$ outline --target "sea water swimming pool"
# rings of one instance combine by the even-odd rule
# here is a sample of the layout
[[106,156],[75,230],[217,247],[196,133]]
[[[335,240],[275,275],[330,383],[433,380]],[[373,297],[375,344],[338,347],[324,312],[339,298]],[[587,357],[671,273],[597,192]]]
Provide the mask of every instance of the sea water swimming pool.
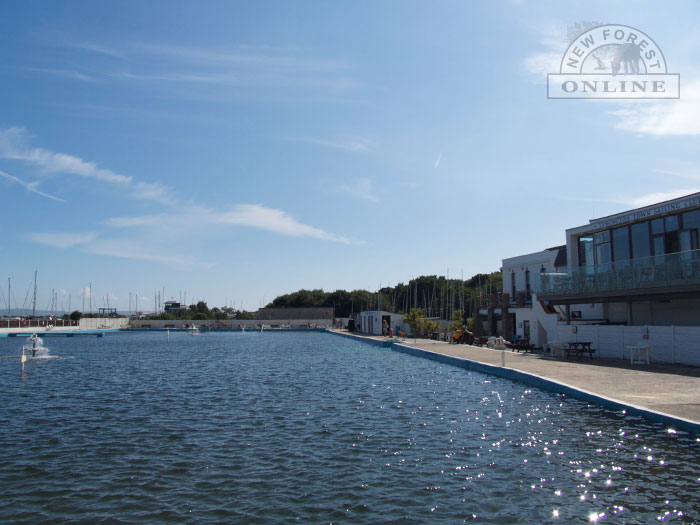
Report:
[[[121,521],[226,522],[444,522],[647,522],[658,519],[686,522],[700,521],[700,446],[695,435],[670,431],[664,426],[520,384],[326,334],[259,332],[192,335],[149,333],[111,335],[104,338],[46,338],[52,359],[29,360],[21,377],[18,359],[0,359],[0,451],[0,522],[98,521],[110,518]],[[20,339],[0,338],[0,355],[19,355]]]

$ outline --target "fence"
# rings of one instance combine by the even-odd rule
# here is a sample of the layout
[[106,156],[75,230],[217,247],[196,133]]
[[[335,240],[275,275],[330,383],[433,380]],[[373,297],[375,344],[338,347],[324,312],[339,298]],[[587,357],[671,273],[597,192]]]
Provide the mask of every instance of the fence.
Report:
[[48,326],[57,327],[77,327],[79,322],[61,318],[55,319],[37,319],[33,320],[13,318],[5,318],[0,320],[0,329],[5,328],[29,329],[34,328],[44,328]]
[[575,295],[628,291],[633,290],[678,287],[700,284],[700,249],[683,252],[615,262],[594,266],[587,266],[570,269],[565,272],[542,273],[537,276],[537,296],[541,299]]
[[129,327],[129,318],[81,318],[79,326],[81,330],[117,329]]
[[[700,327],[694,326],[649,326],[567,325],[558,325],[555,343],[559,344],[568,342],[581,341],[591,342],[596,354],[605,358],[629,358],[629,352],[626,347],[644,342],[652,348],[652,360],[659,362],[700,366]],[[648,339],[644,338],[645,331],[648,331]]]
[[139,320],[131,320],[129,324],[129,328],[157,329],[164,329],[168,328],[179,329],[194,325],[203,329],[230,329],[235,330],[243,328],[248,329],[254,329],[259,328],[264,325],[265,328],[328,328],[332,327],[332,319],[292,319],[276,320],[272,321],[268,320],[185,320],[181,319],[175,320],[153,320],[141,319]]

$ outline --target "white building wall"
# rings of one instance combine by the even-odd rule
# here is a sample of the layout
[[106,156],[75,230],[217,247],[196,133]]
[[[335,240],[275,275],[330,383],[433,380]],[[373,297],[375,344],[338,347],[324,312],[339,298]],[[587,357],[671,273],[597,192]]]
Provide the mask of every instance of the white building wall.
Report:
[[361,325],[361,332],[376,335],[382,335],[382,316],[390,316],[390,327],[396,334],[400,330],[407,334],[410,329],[403,321],[403,315],[384,311],[366,311],[360,313]]
[[[700,326],[638,326],[580,325],[576,326],[566,325],[560,325],[557,330],[557,339],[551,342],[558,344],[563,344],[568,342],[581,341],[591,342],[596,351],[596,356],[607,358],[629,359],[630,353],[627,347],[641,343],[649,344],[651,348],[651,361],[700,366]],[[645,328],[648,332],[648,339],[644,338]]]
[[[511,306],[508,311],[515,314],[515,334],[520,338],[525,336],[524,330],[525,321],[529,321],[530,329],[530,342],[538,347],[548,342],[555,330],[558,322],[558,314],[547,314],[537,300],[535,292],[537,280],[537,276],[542,270],[549,271],[555,271],[554,263],[558,253],[558,249],[550,249],[530,254],[510,258],[502,260],[503,292],[509,294],[511,299],[511,304],[516,303],[518,292],[527,292],[527,279],[529,274],[532,304],[520,308]],[[514,334],[505,334],[505,338],[510,338]],[[513,283],[515,283],[515,295],[513,291]]]
[[79,321],[79,328],[82,330],[109,329],[113,329],[128,328],[130,321],[128,318],[81,318]]

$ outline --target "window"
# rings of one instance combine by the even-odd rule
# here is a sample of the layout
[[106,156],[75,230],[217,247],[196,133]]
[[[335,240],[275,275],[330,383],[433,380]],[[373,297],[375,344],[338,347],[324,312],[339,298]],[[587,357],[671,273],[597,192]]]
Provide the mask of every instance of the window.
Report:
[[613,257],[614,261],[630,260],[630,249],[629,228],[626,226],[612,230]]
[[515,300],[516,296],[516,278],[515,273],[513,270],[511,273],[511,299]]
[[530,270],[526,269],[525,275],[526,283],[526,294],[528,298],[531,297],[531,289],[530,274]]
[[700,210],[695,210],[693,211],[687,212],[682,215],[682,225],[683,229],[680,233],[680,251],[696,250],[700,249],[700,243],[698,242],[700,226]]
[[656,256],[665,254],[664,247],[664,239],[663,235],[655,235],[653,238],[653,255]]
[[598,244],[605,243],[610,241],[610,232],[611,231],[607,230],[605,231],[599,232],[594,235],[594,240],[595,244]]
[[677,215],[671,215],[673,216],[669,216],[665,217],[665,230],[666,232],[675,231],[679,229],[679,216]]
[[683,214],[683,229],[696,229],[700,228],[700,210],[696,210],[688,212]]
[[601,266],[608,265],[611,261],[611,252],[610,243],[604,243],[596,246],[596,265]]
[[594,266],[594,259],[593,236],[583,236],[578,239],[579,249],[579,266]]
[[665,253],[676,253],[680,251],[680,242],[679,233],[677,229],[676,231],[666,232],[665,237]]
[[648,257],[651,255],[649,231],[649,222],[643,222],[641,223],[633,224],[630,229],[631,230],[632,250],[632,255],[634,259]]

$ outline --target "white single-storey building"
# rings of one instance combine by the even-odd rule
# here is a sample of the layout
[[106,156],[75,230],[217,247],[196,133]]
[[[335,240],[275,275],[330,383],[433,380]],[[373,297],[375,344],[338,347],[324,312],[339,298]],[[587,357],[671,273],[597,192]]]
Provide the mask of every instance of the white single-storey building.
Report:
[[388,328],[392,329],[395,335],[400,330],[405,333],[409,333],[410,329],[403,321],[404,315],[383,311],[364,311],[360,313],[360,322],[359,331],[369,334],[376,335],[382,335],[383,322],[386,322]]

